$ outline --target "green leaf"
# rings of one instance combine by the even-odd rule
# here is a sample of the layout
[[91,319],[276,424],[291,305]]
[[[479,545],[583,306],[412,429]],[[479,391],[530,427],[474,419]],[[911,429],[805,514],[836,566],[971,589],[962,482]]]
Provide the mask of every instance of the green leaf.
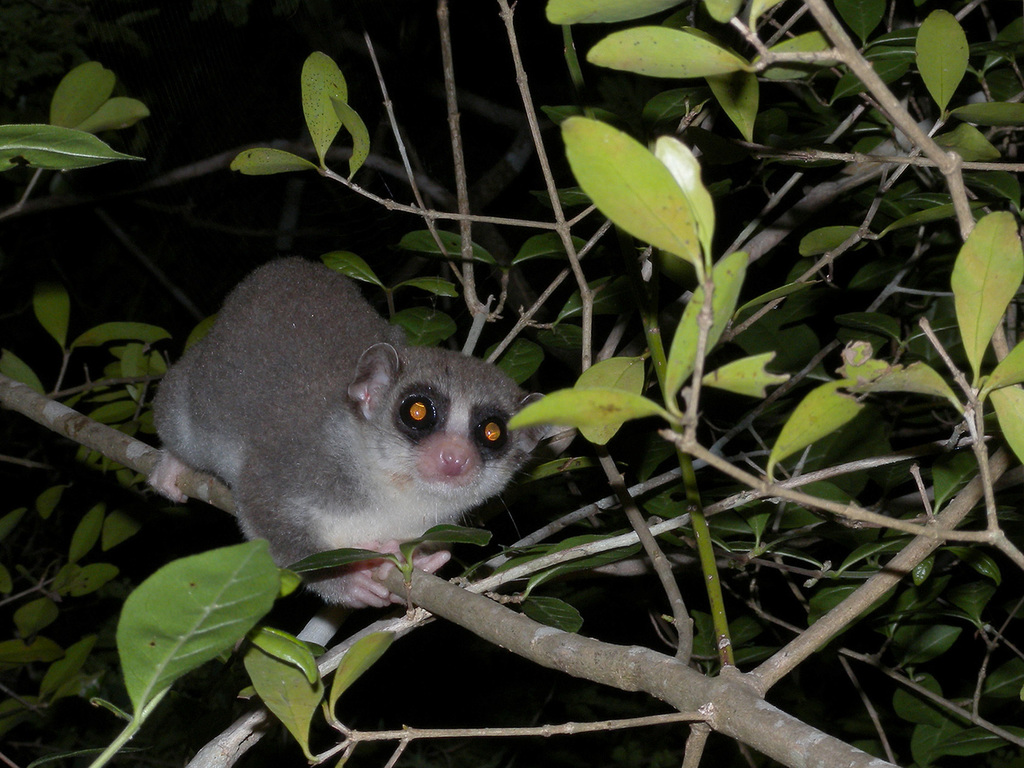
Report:
[[668,169],[679,186],[689,204],[701,242],[705,258],[711,259],[712,243],[715,227],[715,214],[713,200],[701,180],[701,166],[689,147],[671,136],[662,136],[655,142],[655,155]]
[[629,420],[657,416],[671,422],[674,418],[655,402],[639,395],[608,388],[591,388],[583,390],[565,389],[554,392],[528,405],[510,420],[509,427],[514,429],[540,424],[551,424],[578,427],[617,425]]
[[847,226],[828,226],[814,230],[803,237],[799,244],[798,249],[801,256],[814,256],[831,251],[837,248],[860,229],[856,226]]
[[774,469],[777,463],[837,430],[855,417],[865,407],[852,397],[838,391],[840,387],[850,386],[850,380],[840,380],[821,385],[807,394],[794,410],[783,427],[770,454],[767,469],[768,478],[774,478]]
[[[588,285],[594,294],[591,309],[594,315],[607,314],[619,315],[630,310],[633,296],[628,279],[624,277],[612,278],[597,278]],[[556,324],[582,316],[583,310],[581,294],[577,291],[572,294],[558,314],[555,321]]]
[[843,354],[843,364],[839,370],[840,374],[850,381],[848,388],[859,393],[868,392],[910,392],[943,398],[949,401],[957,410],[962,412],[962,407],[953,391],[941,376],[927,364],[918,362],[905,366],[871,358],[871,345],[867,342],[860,341],[849,344]]
[[253,148],[239,153],[231,162],[229,169],[247,175],[257,176],[308,170],[316,170],[317,166],[305,159],[286,151],[270,148]]
[[104,518],[101,538],[101,551],[107,551],[136,534],[142,526],[134,517],[120,510],[114,510]]
[[749,310],[780,298],[804,291],[815,285],[817,281],[809,281],[807,282],[791,283],[767,292],[747,302],[736,311],[737,316]]
[[963,121],[979,125],[999,127],[1004,126],[1017,126],[1024,125],[1024,104],[1007,102],[990,102],[961,106],[951,111],[951,116]]
[[118,160],[143,160],[143,158],[118,152],[90,133],[69,128],[55,126],[26,124],[22,125],[0,125],[0,172],[12,169],[23,162],[31,167],[55,170],[68,170],[95,166]]
[[358,563],[370,560],[387,559],[395,559],[393,555],[368,550],[353,548],[344,548],[312,554],[288,566],[289,570],[299,574],[306,573]]
[[654,77],[675,78],[705,77],[741,71],[753,72],[750,63],[724,48],[698,31],[687,28],[680,29],[658,26],[638,26],[612,33],[601,40],[588,51],[586,59],[592,64]]
[[302,671],[293,665],[264,652],[257,647],[251,647],[244,657],[243,663],[257,693],[265,705],[286,727],[299,744],[310,763],[315,760],[309,749],[309,730],[312,719],[324,695],[324,686],[318,675],[316,684],[310,684]]
[[750,17],[749,25],[751,29],[755,29],[757,25],[758,20],[763,13],[781,1],[782,0],[752,0],[749,13]]
[[[512,260],[512,265],[517,265],[527,261],[539,258],[553,258],[564,259],[566,252],[559,234],[552,232],[549,232],[532,236],[521,245],[516,255]],[[585,243],[584,239],[573,236],[572,241],[577,252]]]
[[456,332],[457,326],[450,316],[440,311],[425,307],[414,307],[397,312],[391,319],[392,323],[401,327],[406,331],[406,336],[409,344],[417,346],[433,346],[450,337]]
[[342,659],[335,673],[332,683],[328,701],[330,711],[334,713],[337,700],[355,681],[381,658],[394,641],[395,637],[393,633],[387,632],[373,632],[355,642]]
[[936,658],[945,653],[953,644],[962,632],[962,627],[935,624],[924,627],[915,625],[898,628],[894,636],[894,640],[897,647],[901,647],[905,649],[900,661],[901,665],[908,666],[917,665]]
[[150,115],[149,110],[143,102],[132,98],[122,97],[115,97],[108,100],[90,117],[74,127],[79,130],[95,134],[107,130],[118,130],[131,126]]
[[627,20],[651,15],[679,4],[682,0],[549,0],[546,9],[547,20],[554,25],[565,25],[583,23],[606,23]]
[[[704,288],[700,285],[690,298],[673,338],[665,374],[666,399],[674,399],[694,370],[699,336],[698,319],[705,300]],[[710,353],[726,328],[734,310],[746,274],[747,254],[743,252],[734,252],[718,262],[713,269],[711,279],[713,283],[712,304],[712,323],[707,335],[705,352]]]
[[704,385],[748,396],[762,398],[766,396],[768,387],[783,383],[790,378],[788,374],[774,374],[767,371],[766,366],[775,356],[775,352],[769,352],[758,355],[745,357],[727,364],[705,375],[701,381]]
[[[640,395],[643,390],[645,374],[643,357],[613,357],[596,363],[581,374],[574,385],[576,389],[599,388],[611,388]],[[580,432],[589,441],[598,445],[605,445],[620,428],[622,424],[580,427]]]
[[90,551],[99,539],[105,514],[105,505],[101,502],[90,509],[83,517],[76,528],[70,543],[68,559],[69,563],[76,563]]
[[719,104],[747,142],[753,141],[753,132],[759,105],[759,88],[756,76],[748,72],[736,72],[734,73],[707,77],[707,82]]
[[999,150],[986,139],[984,135],[976,127],[962,122],[954,130],[935,137],[935,142],[943,149],[956,151],[964,161],[976,161],[981,162],[998,160],[1001,156]]
[[[911,723],[941,727],[948,722],[947,718],[935,703],[923,698],[916,693],[902,688],[897,688],[893,696],[893,709],[900,718]],[[930,674],[916,676],[915,681],[925,689],[940,696],[942,692],[938,682]]]
[[1015,218],[1009,212],[996,212],[986,216],[979,221],[961,249],[955,263],[951,280],[958,323],[966,353],[974,375],[973,386],[978,382],[982,360],[996,326],[1024,278],[1024,258]]
[[77,597],[92,593],[99,589],[117,576],[120,570],[110,563],[92,563],[83,567],[73,563],[69,563],[62,567],[54,581],[53,588],[58,594]]
[[860,40],[862,44],[883,19],[886,5],[885,0],[836,0],[835,7],[842,19]]
[[966,35],[954,16],[947,11],[939,9],[930,13],[919,29],[915,47],[918,68],[927,89],[941,111],[945,112],[947,106],[967,69],[969,50]]
[[455,285],[450,281],[437,277],[421,277],[404,281],[394,286],[395,290],[405,287],[411,287],[426,291],[434,295],[449,297],[454,297],[458,296],[458,291]]
[[56,88],[50,104],[49,123],[55,126],[75,128],[92,115],[111,97],[116,81],[114,73],[95,61],[88,61],[75,67],[64,76]]
[[1017,699],[1024,687],[1024,659],[1015,657],[992,671],[985,679],[983,689],[983,696],[999,699]]
[[269,611],[279,591],[280,579],[277,567],[270,558],[267,541],[257,540],[177,560],[161,568],[131,593],[125,601],[117,629],[117,645],[128,694],[137,716],[153,700],[164,693],[180,677],[233,646]]
[[985,382],[981,395],[983,399],[990,391],[1022,382],[1024,378],[1024,343],[1019,342],[996,367]]
[[50,597],[41,597],[22,605],[14,611],[13,619],[16,630],[21,637],[28,638],[33,636],[57,619],[59,615],[59,610],[55,602]]
[[3,349],[0,353],[0,373],[29,387],[39,394],[45,394],[45,389],[41,381],[31,368],[20,358],[9,350]]
[[1024,391],[1018,386],[1013,386],[992,391],[989,396],[995,410],[1004,439],[1019,459],[1024,463]]
[[634,236],[694,264],[699,271],[702,267],[695,222],[690,204],[669,170],[647,149],[628,135],[603,123],[585,118],[573,117],[561,124],[567,157],[576,179],[600,211],[617,225]]
[[347,104],[347,85],[344,77],[334,61],[324,53],[317,51],[309,55],[303,65],[301,76],[301,85],[303,112],[321,167],[325,167],[325,156],[342,125],[342,121],[334,108],[333,99]]
[[[517,338],[508,348],[503,356],[497,361],[496,365],[518,384],[522,385],[538,370],[544,358],[543,348],[528,339]],[[485,357],[489,358],[491,353],[490,349]]]
[[478,546],[484,546],[489,543],[492,535],[490,531],[483,529],[451,524],[439,524],[430,528],[420,536],[405,543],[417,545],[428,542],[453,544],[457,543]]
[[28,509],[24,507],[12,510],[0,517],[0,542],[2,542],[15,528],[23,518]]
[[330,268],[352,279],[368,283],[384,288],[383,283],[363,258],[351,252],[338,250],[325,253],[320,257],[323,263]]
[[70,312],[70,302],[68,294],[63,285],[54,283],[42,283],[37,285],[33,294],[33,308],[36,318],[51,337],[55,339],[63,350],[66,343]]
[[[938,753],[944,756],[970,756],[989,752],[1007,747],[1007,741],[1002,735],[994,734],[979,725],[961,730],[955,733],[945,734],[938,742],[936,746]],[[1010,726],[1006,729],[1019,738],[1024,736],[1024,728]]]
[[[439,248],[432,235],[428,230],[419,230],[405,234],[397,245],[401,249],[441,256],[456,261],[461,261],[461,240],[460,235],[438,229],[437,234],[444,248],[444,252]],[[472,248],[472,260],[479,262],[492,265],[496,264],[493,256],[474,242]]]
[[[812,31],[788,38],[770,48],[771,54],[816,53],[830,50],[829,40],[819,31]],[[771,80],[790,80],[807,78],[822,68],[835,65],[836,61],[832,59],[822,59],[813,63],[786,62],[770,66],[764,73],[765,78]],[[756,57],[754,62],[756,66],[761,57]]]
[[737,15],[743,4],[743,0],[701,0],[710,17],[719,23],[726,23]]
[[[951,204],[942,204],[912,213],[897,220],[886,226],[878,236],[880,238],[893,231],[898,229],[917,226],[954,217],[956,208]],[[982,203],[970,203],[971,211],[981,207]]]
[[66,650],[64,657],[53,662],[47,670],[40,684],[39,695],[42,699],[53,695],[51,702],[61,697],[60,692],[78,677],[82,667],[95,645],[97,639],[97,635],[87,635],[75,643]]
[[122,340],[139,341],[145,344],[151,344],[166,338],[170,338],[170,334],[165,330],[157,326],[135,322],[108,322],[96,326],[83,333],[72,342],[71,348],[99,346],[112,341]]
[[37,636],[30,643],[20,639],[0,641],[0,665],[9,664],[25,664],[35,662],[51,662],[63,656],[65,652],[55,642],[45,637]]
[[892,317],[878,312],[853,312],[841,314],[835,317],[836,322],[841,326],[884,336],[895,341],[899,341],[901,328],[899,321]]
[[545,596],[530,596],[523,604],[523,611],[529,617],[538,622],[567,632],[574,633],[579,631],[583,624],[582,616],[574,607],[564,601],[557,598]]
[[368,157],[370,149],[370,140],[368,131],[362,119],[345,101],[332,97],[331,102],[337,116],[352,138],[353,143],[352,154],[349,161],[349,181],[353,177]]
[[262,626],[250,633],[249,638],[253,645],[267,654],[300,670],[310,685],[316,685],[320,678],[315,658],[306,644],[291,634],[272,627]]
[[966,584],[959,585],[949,590],[945,596],[952,604],[964,611],[979,629],[984,628],[981,616],[995,594],[997,588],[995,584],[985,581],[977,581]]
[[946,503],[950,499],[966,485],[978,472],[977,462],[973,454],[969,451],[959,451],[950,455],[939,457],[933,465],[932,474],[935,500],[934,507],[936,511],[942,510]]

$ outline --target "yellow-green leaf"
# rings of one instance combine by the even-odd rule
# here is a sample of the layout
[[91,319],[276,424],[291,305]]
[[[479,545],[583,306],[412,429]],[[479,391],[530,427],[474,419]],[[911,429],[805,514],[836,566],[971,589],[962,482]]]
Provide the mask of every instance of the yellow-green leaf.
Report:
[[736,16],[743,4],[743,0],[702,0],[703,5],[712,19],[719,23],[726,23]]
[[682,0],[549,0],[546,9],[547,18],[550,23],[558,25],[566,25],[582,23],[609,23],[648,16],[679,4]]
[[712,251],[712,242],[715,226],[715,212],[712,198],[701,179],[701,167],[693,152],[684,144],[673,137],[663,136],[655,142],[655,155],[668,169],[678,184],[691,208],[705,257],[710,259]]
[[[698,287],[687,304],[672,341],[665,374],[666,399],[674,399],[693,371],[696,361],[699,334],[698,319],[705,300],[704,287]],[[744,279],[747,262],[747,253],[735,252],[717,262],[712,272],[713,291],[711,303],[712,313],[712,323],[707,336],[705,352],[710,352],[721,337],[735,308]]]
[[131,126],[150,115],[149,110],[143,102],[132,98],[124,97],[115,97],[108,100],[90,116],[74,127],[79,130],[95,134],[101,131],[122,129]]
[[28,638],[33,636],[57,619],[59,615],[59,609],[53,600],[48,597],[40,597],[20,606],[14,611],[13,618],[14,624],[20,637]]
[[105,505],[101,502],[93,507],[85,514],[73,533],[69,549],[68,561],[75,564],[86,555],[98,541],[101,533],[105,512]]
[[939,9],[931,12],[919,28],[915,48],[918,68],[929,93],[943,113],[966,71],[969,51],[966,35],[954,16],[946,10]]
[[70,302],[68,294],[63,285],[55,283],[42,283],[36,286],[33,296],[33,308],[36,318],[51,337],[55,339],[63,350],[66,343],[70,311]]
[[333,60],[323,52],[315,51],[304,61],[301,77],[301,85],[303,112],[321,167],[325,166],[325,156],[342,124],[334,107],[332,98],[347,104],[347,86],[344,76]]
[[570,166],[580,185],[602,213],[627,232],[661,249],[691,262],[700,272],[701,260],[695,222],[690,204],[670,172],[648,149],[626,134],[598,121],[580,117],[570,117],[562,123],[562,133]]
[[323,684],[318,675],[316,684],[310,684],[300,669],[269,654],[256,647],[251,647],[242,660],[256,691],[265,705],[286,727],[299,744],[308,760],[315,760],[309,749],[309,732],[311,721],[324,695]]
[[245,175],[266,175],[307,170],[316,170],[316,165],[298,156],[286,151],[269,148],[254,148],[240,153],[234,158],[229,166],[231,170],[239,172]]
[[990,391],[1007,386],[1024,382],[1024,343],[1019,342],[996,367],[986,381],[982,391],[982,398]]
[[705,375],[701,381],[705,385],[739,394],[762,398],[766,396],[767,387],[783,383],[789,379],[789,374],[774,374],[767,371],[766,366],[775,356],[775,352],[769,352],[758,355],[743,358],[727,364]]
[[773,478],[775,466],[781,461],[835,431],[854,418],[865,407],[852,397],[839,392],[839,388],[852,384],[848,379],[823,384],[811,391],[797,406],[783,427],[769,456],[767,471],[769,478]]
[[976,385],[980,376],[981,363],[994,331],[1008,304],[1020,286],[1024,273],[1024,256],[1014,216],[1007,212],[995,212],[980,220],[960,250],[954,266],[951,280],[957,319],[966,353],[974,375],[973,384]]
[[315,658],[307,645],[290,633],[268,626],[261,626],[250,633],[249,638],[254,646],[260,649],[267,654],[300,670],[310,685],[316,685],[320,677]]
[[387,632],[373,632],[356,641],[342,659],[335,673],[332,683],[328,701],[329,709],[333,713],[338,698],[366,671],[379,660],[394,641],[394,634]]
[[89,61],[75,67],[64,76],[58,85],[51,100],[49,120],[51,125],[69,128],[75,128],[104,104],[109,98],[114,88],[116,80],[114,73],[95,61]]
[[1024,391],[1018,386],[1013,386],[991,391],[990,399],[994,407],[1004,438],[1019,460],[1024,461]]
[[[644,359],[639,357],[614,357],[596,363],[581,374],[575,385],[575,389],[602,388],[617,389],[639,395],[643,392],[644,376]],[[590,426],[581,427],[580,432],[589,441],[598,445],[605,445],[620,428],[621,424]]]
[[950,114],[958,119],[979,125],[994,126],[1017,126],[1024,125],[1024,104],[1009,102],[990,102],[988,103],[970,104],[956,108]]
[[348,178],[352,178],[368,157],[370,149],[370,140],[368,131],[361,117],[345,102],[337,98],[332,98],[331,102],[338,117],[351,136],[353,143],[352,154],[349,161],[350,172]]
[[798,250],[801,256],[812,256],[822,254],[837,248],[859,229],[857,226],[847,225],[836,225],[815,229],[803,237],[799,243]]
[[982,162],[998,160],[1001,156],[999,150],[975,127],[966,123],[962,123],[953,130],[935,137],[935,142],[944,149],[956,151],[964,161],[977,161]]
[[740,71],[752,71],[751,64],[695,30],[653,26],[641,26],[614,32],[601,40],[588,51],[586,60],[595,65],[656,77],[677,78],[705,77]]
[[[821,32],[817,30],[785,39],[770,49],[771,54],[810,53],[816,53],[829,50],[830,46],[829,42]],[[822,59],[813,63],[787,62],[771,66],[765,70],[763,77],[772,80],[788,80],[808,77],[820,68],[834,66],[836,61],[832,59]],[[755,59],[755,65],[759,59]]]
[[706,80],[720,106],[747,141],[752,141],[754,124],[759,104],[759,88],[756,76],[749,72],[734,72],[727,74],[708,76]]
[[3,349],[0,353],[0,373],[29,387],[40,394],[44,393],[45,389],[41,381],[27,363],[9,350]]
[[589,388],[584,390],[572,389],[558,390],[527,406],[509,421],[509,428],[518,428],[541,424],[549,424],[578,427],[617,425],[629,420],[658,415],[667,421],[673,421],[673,417],[658,404],[640,395],[609,388]]

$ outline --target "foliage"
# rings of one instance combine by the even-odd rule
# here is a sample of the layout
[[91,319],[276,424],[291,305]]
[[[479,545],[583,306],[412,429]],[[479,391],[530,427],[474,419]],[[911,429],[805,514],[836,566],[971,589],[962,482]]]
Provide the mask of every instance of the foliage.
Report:
[[[1018,343],[1024,259],[1019,235],[1022,17],[990,1],[944,9],[858,0],[788,2],[548,0],[543,20],[498,0],[497,13],[521,39],[530,31],[572,88],[520,65],[517,137],[528,136],[538,157],[527,183],[510,184],[490,207],[466,181],[486,177],[496,158],[472,144],[482,132],[449,101],[449,133],[429,141],[418,110],[386,95],[397,70],[383,67],[384,112],[353,61],[308,50],[280,74],[294,101],[274,106],[305,125],[310,141],[231,151],[235,197],[298,180],[353,206],[361,196],[404,220],[385,234],[387,253],[366,253],[343,226],[302,247],[366,287],[415,344],[433,344],[485,334],[489,357],[547,396],[520,411],[512,426],[549,422],[578,429],[579,437],[543,458],[506,501],[538,535],[511,535],[495,517],[497,549],[483,533],[447,526],[403,547],[402,578],[414,588],[410,550],[423,541],[457,543],[456,556],[475,558],[471,544],[490,548],[466,571],[468,592],[500,593],[509,606],[506,648],[522,616],[561,630],[607,642],[667,650],[709,678],[734,665],[778,707],[850,748],[917,766],[1019,764],[1024,669],[1018,642],[1024,562],[1018,478],[1005,472],[1024,461],[1024,346]],[[413,614],[344,641],[340,660],[282,630],[310,605],[292,596],[259,543],[212,551],[200,533],[169,552],[125,551],[161,505],[139,494],[143,471],[81,446],[75,458],[28,478],[0,522],[0,591],[12,609],[10,640],[0,642],[3,685],[15,695],[0,704],[0,734],[31,734],[65,752],[109,745],[103,763],[132,735],[180,762],[235,719],[224,711],[188,752],[172,724],[206,694],[257,696],[292,735],[291,759],[377,758],[376,737],[428,763],[441,759],[420,727],[507,725],[500,710],[421,706],[438,692],[417,681],[503,650],[470,646],[446,667],[421,631],[382,654],[418,620]],[[131,436],[152,437],[151,383],[165,372],[171,314],[158,303],[82,321],[87,302],[56,275],[18,296],[16,334],[6,333],[0,372]],[[72,69],[56,89],[48,117],[0,128],[0,158],[9,164],[10,219],[25,216],[43,173],[129,157],[94,136],[134,125],[150,108],[114,93],[113,73],[93,61]],[[548,750],[542,763],[679,764],[684,736],[651,736],[627,718],[665,711],[581,681],[552,683],[540,667],[508,680],[488,679],[489,694],[526,722],[602,721],[601,735]],[[120,737],[110,719],[70,731],[65,703],[92,699],[130,720]],[[801,735],[791,732],[781,755],[754,734],[745,743],[785,764],[802,763]],[[344,549],[297,564],[296,573],[357,561],[368,553]],[[418,149],[455,148],[454,171],[408,159]],[[736,747],[709,743],[706,764],[741,764]],[[9,432],[24,461],[34,461],[38,431],[20,437]],[[551,655],[543,663],[585,677],[581,660]],[[495,41],[467,22],[453,31],[482,42],[493,57]],[[249,22],[249,4],[221,3],[232,24]],[[525,738],[506,748],[508,758],[537,763]],[[453,95],[465,66],[448,62],[441,71]],[[481,763],[469,738],[449,762]],[[196,3],[193,24],[211,18],[218,3]],[[376,38],[402,53],[392,22]],[[400,656],[428,648],[403,678]],[[557,126],[545,132],[534,104]],[[441,48],[452,30],[441,13]]]

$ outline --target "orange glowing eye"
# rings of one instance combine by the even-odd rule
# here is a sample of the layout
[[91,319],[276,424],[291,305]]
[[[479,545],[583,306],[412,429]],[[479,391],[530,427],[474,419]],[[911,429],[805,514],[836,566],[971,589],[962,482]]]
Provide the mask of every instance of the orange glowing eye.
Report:
[[409,431],[408,434],[423,437],[433,432],[438,423],[438,414],[435,404],[429,397],[415,394],[404,399],[398,412],[398,420],[400,425]]
[[503,437],[503,432],[501,426],[494,422],[488,422],[483,428],[483,435],[486,440],[492,443],[499,441]]

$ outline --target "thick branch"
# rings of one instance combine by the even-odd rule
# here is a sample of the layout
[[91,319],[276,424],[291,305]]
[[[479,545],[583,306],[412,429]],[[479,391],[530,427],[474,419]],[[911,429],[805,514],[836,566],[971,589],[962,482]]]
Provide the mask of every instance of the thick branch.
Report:
[[[732,670],[714,679],[705,676],[669,656],[638,646],[620,646],[547,627],[481,596],[475,595],[436,577],[415,570],[410,586],[413,602],[487,640],[539,665],[623,690],[646,692],[683,712],[701,711],[713,729],[737,740],[788,766],[837,766],[881,768],[890,765],[808,725],[764,701],[747,675]],[[393,591],[405,590],[400,572],[394,570],[385,581]]]

